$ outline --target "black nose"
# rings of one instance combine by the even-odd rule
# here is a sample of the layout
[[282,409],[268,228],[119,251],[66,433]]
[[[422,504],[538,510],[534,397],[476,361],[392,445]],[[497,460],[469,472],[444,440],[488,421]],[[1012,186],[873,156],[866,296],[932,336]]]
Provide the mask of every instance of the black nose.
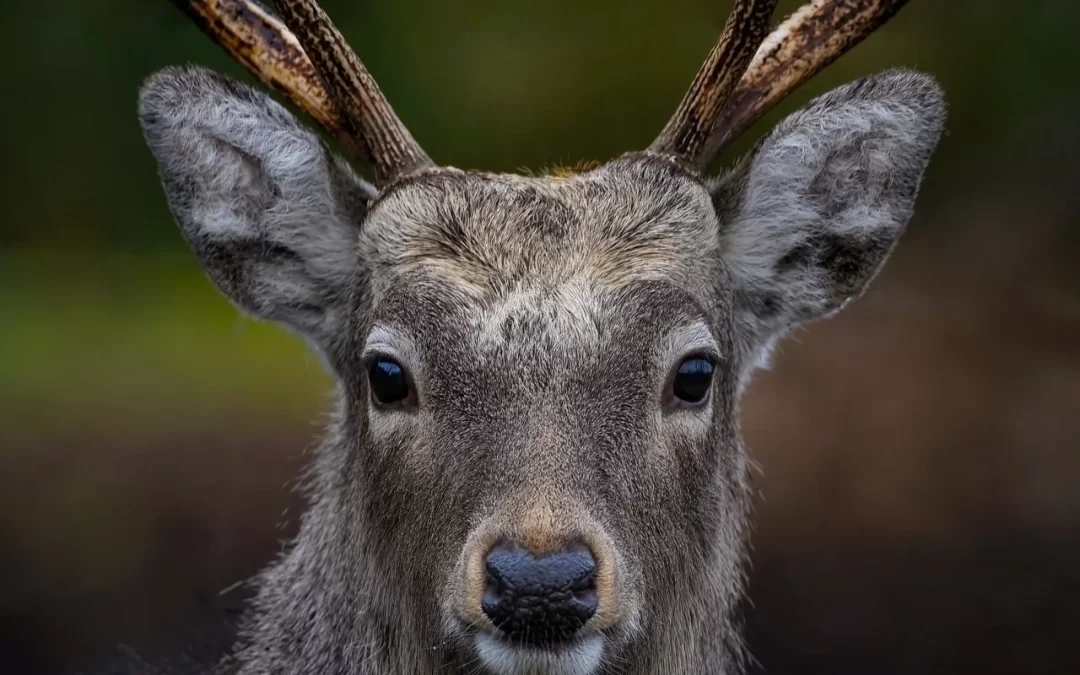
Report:
[[495,626],[511,640],[537,645],[550,644],[571,638],[595,613],[598,605],[595,583],[595,559],[584,547],[539,557],[522,548],[500,544],[489,553],[486,562],[487,577],[482,609]]

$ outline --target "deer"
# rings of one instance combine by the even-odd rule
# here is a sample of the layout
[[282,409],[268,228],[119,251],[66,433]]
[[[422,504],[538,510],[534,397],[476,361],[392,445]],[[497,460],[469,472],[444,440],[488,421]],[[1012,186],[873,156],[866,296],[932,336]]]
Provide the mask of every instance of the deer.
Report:
[[886,23],[907,0],[813,0],[773,26],[776,0],[735,0],[724,28],[676,110],[650,145],[603,162],[533,175],[496,173],[436,164],[410,134],[341,32],[314,0],[277,0],[275,11],[249,0],[175,0],[214,42],[316,124],[314,128],[264,90],[196,65],[166,67],[143,81],[137,114],[172,216],[209,280],[243,315],[280,325],[304,339],[334,379],[334,405],[302,485],[307,503],[291,543],[252,580],[254,592],[233,647],[214,672],[313,675],[607,675],[738,674],[750,663],[738,606],[746,592],[753,466],[737,421],[740,402],[755,371],[768,367],[782,337],[836,313],[864,294],[904,232],[947,116],[943,89],[930,74],[898,67],[830,89],[778,122],[729,168],[710,172],[718,154],[786,96]]

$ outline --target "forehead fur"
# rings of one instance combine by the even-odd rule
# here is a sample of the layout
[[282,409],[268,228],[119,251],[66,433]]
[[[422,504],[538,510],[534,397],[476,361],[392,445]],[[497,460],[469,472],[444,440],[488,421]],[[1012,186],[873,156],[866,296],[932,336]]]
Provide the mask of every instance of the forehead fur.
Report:
[[532,177],[439,169],[409,178],[391,187],[375,202],[363,227],[361,252],[375,279],[389,280],[418,274],[448,284],[477,300],[519,292],[568,293],[578,298],[582,289],[616,288],[643,281],[664,280],[682,286],[702,279],[717,243],[716,217],[708,193],[700,181],[667,160],[641,155],[619,159],[584,173]]

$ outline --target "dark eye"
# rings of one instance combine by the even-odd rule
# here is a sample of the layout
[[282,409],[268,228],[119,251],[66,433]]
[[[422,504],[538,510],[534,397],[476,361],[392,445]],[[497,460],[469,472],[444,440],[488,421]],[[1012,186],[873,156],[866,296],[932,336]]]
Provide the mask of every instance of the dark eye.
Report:
[[709,393],[713,375],[714,365],[712,361],[703,357],[691,357],[686,359],[679,365],[672,382],[672,393],[675,398],[683,402],[693,404],[701,403]]
[[390,405],[403,402],[410,397],[409,383],[404,370],[400,364],[387,357],[377,357],[371,361],[368,372],[372,395],[379,404]]

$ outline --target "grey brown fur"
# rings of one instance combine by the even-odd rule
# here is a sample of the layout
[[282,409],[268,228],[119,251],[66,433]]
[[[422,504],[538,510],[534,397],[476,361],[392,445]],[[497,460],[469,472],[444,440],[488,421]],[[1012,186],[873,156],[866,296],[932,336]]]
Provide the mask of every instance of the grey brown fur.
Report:
[[[571,176],[524,177],[432,167],[401,178],[377,193],[282,107],[255,90],[200,68],[172,68],[151,77],[141,92],[139,114],[176,221],[212,280],[242,311],[289,326],[312,342],[338,381],[335,413],[305,482],[310,502],[294,544],[257,578],[259,592],[228,670],[303,675],[542,675],[738,674],[745,659],[734,609],[742,593],[749,503],[748,460],[738,433],[738,399],[748,379],[777,339],[794,326],[831,314],[862,293],[890,253],[912,212],[922,174],[941,133],[945,114],[941,90],[927,75],[895,70],[837,88],[783,121],[734,170],[708,179],[663,156],[638,152]],[[600,611],[583,632],[601,654],[583,647],[560,656],[513,652],[477,637],[493,633],[476,606],[475,554],[498,536],[516,538],[539,551],[576,538],[592,545],[599,565]],[[708,405],[690,409],[666,408],[661,399],[673,367],[695,350],[716,355],[718,365]],[[416,409],[382,409],[372,404],[364,363],[374,349],[400,359],[416,385]]]

